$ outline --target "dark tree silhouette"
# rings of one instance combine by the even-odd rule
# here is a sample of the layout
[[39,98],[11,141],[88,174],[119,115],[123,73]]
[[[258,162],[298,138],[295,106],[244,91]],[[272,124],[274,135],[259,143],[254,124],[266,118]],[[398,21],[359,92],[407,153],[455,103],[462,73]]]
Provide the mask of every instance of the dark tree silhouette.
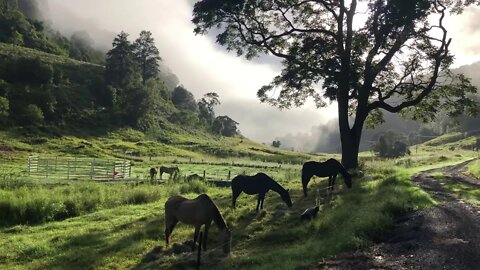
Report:
[[125,86],[132,76],[137,72],[136,67],[133,51],[133,47],[131,43],[128,39],[128,34],[122,31],[119,35],[116,36],[112,44],[113,48],[107,53],[106,62],[106,79],[107,83],[115,87],[121,87]]
[[187,110],[194,112],[198,112],[198,106],[192,93],[185,88],[181,85],[176,87],[172,93],[172,102],[178,109],[182,109]]
[[232,137],[239,134],[239,132],[237,126],[239,123],[227,116],[219,116],[217,117],[216,117],[214,122],[213,125],[213,130],[219,134],[228,137]]
[[203,98],[198,102],[199,114],[200,119],[204,119],[207,123],[211,125],[214,121],[215,117],[214,107],[221,104],[219,100],[219,96],[218,94],[214,92],[210,92],[210,93],[205,94]]
[[272,146],[278,148],[282,145],[281,144],[280,140],[274,140],[271,145]]
[[[438,0],[377,0],[367,1],[296,0],[234,1],[203,0],[194,4],[193,21],[196,25],[195,34],[204,34],[211,28],[221,31],[217,36],[218,43],[250,59],[261,54],[269,54],[282,59],[283,70],[270,84],[261,88],[258,92],[260,100],[282,108],[303,105],[307,98],[313,97],[318,107],[326,107],[326,99],[338,102],[338,120],[342,149],[342,163],[348,168],[357,167],[360,140],[365,123],[373,124],[382,122],[383,110],[415,119],[427,120],[432,119],[438,110],[444,110],[454,115],[464,111],[475,113],[477,104],[466,95],[477,91],[464,76],[453,74],[448,70],[453,58],[449,50],[451,40],[444,25],[444,19],[447,13],[458,13],[466,6],[476,1],[468,0],[460,1]],[[363,25],[354,26],[354,18],[361,13],[367,19]],[[322,92],[316,89],[316,84],[321,84]]]
[[155,45],[155,42],[150,31],[142,31],[139,38],[135,41],[134,46],[134,54],[139,66],[144,85],[148,79],[158,76],[159,70],[159,61],[161,61],[161,57],[159,55],[159,51]]

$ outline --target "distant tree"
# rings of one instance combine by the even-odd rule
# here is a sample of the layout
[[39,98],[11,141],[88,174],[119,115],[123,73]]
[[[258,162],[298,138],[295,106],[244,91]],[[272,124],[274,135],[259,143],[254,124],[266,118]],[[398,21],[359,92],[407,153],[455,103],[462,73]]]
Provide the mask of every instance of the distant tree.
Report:
[[0,96],[0,119],[5,118],[9,115],[9,101],[6,97]]
[[272,146],[278,148],[279,148],[281,144],[280,140],[274,140],[271,145]]
[[232,137],[239,134],[239,132],[237,126],[239,123],[227,116],[219,116],[217,117],[216,117],[214,122],[213,125],[213,130],[220,135],[228,137]]
[[70,41],[71,41],[71,44],[69,52],[69,56],[72,58],[82,61],[90,62],[92,59],[91,60],[91,55],[94,50],[92,46],[94,43],[93,39],[90,36],[87,32],[83,31],[79,31],[72,34]]
[[384,133],[379,137],[372,150],[377,153],[380,157],[389,158],[394,158],[409,155],[410,151],[408,145],[405,141],[404,137],[396,133],[390,131]]
[[159,51],[155,45],[155,42],[150,31],[142,31],[139,38],[135,41],[134,46],[134,54],[137,62],[139,66],[144,85],[148,79],[153,78],[158,76],[159,70],[159,61],[161,61],[161,57],[159,55]]
[[3,0],[1,1],[0,2],[0,14],[4,14],[11,11],[15,10],[18,8],[18,4],[17,0]]
[[134,56],[133,51],[133,47],[131,43],[128,39],[128,34],[122,31],[121,33],[116,36],[112,44],[113,48],[108,52],[107,52],[105,73],[106,75],[106,82],[111,85],[115,87],[123,87],[128,84],[128,82],[132,80],[132,76],[135,76],[137,72],[137,67]]
[[29,125],[37,125],[43,123],[44,119],[44,115],[42,110],[36,105],[32,104],[30,104],[25,107],[24,112],[22,116],[23,123]]
[[[342,150],[342,163],[348,168],[358,167],[358,154],[363,128],[366,123],[370,126],[383,121],[383,111],[398,113],[413,119],[431,120],[439,109],[455,114],[465,111],[475,113],[478,106],[466,95],[477,91],[463,75],[455,75],[448,69],[454,60],[450,52],[451,41],[444,23],[445,17],[461,12],[465,6],[480,1],[466,0],[453,1],[447,0],[405,0],[339,1],[323,0],[313,1],[291,0],[235,1],[202,0],[196,3],[193,10],[193,20],[196,34],[205,34],[210,28],[217,32],[217,43],[250,59],[262,54],[270,54],[282,59],[283,70],[270,84],[261,88],[257,93],[260,100],[282,108],[301,106],[311,96],[319,107],[327,106],[325,99],[338,102],[338,121]],[[362,22],[357,16],[366,17],[364,25],[355,25],[353,21]],[[319,83],[324,91],[316,90]]]
[[179,84],[179,80],[177,76],[165,65],[160,64],[160,70],[161,70],[159,74],[160,79],[163,81],[167,88],[170,92],[173,92],[174,88],[178,86]]
[[205,120],[209,125],[211,125],[215,119],[215,116],[214,107],[221,104],[219,100],[219,96],[218,94],[214,92],[210,92],[210,93],[205,94],[203,98],[198,102],[199,116],[200,118]]
[[14,31],[12,35],[8,41],[7,42],[17,46],[22,46],[24,43],[23,39],[23,35],[18,32],[19,31]]
[[188,110],[194,112],[198,112],[198,106],[192,93],[182,86],[177,86],[172,93],[172,103],[179,109]]

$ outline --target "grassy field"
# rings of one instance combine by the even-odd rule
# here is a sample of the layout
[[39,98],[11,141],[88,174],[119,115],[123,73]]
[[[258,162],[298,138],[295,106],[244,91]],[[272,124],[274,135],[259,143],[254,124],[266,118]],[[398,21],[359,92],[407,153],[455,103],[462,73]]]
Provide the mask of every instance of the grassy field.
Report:
[[[200,193],[208,193],[218,205],[233,233],[232,253],[226,256],[216,247],[203,254],[204,269],[291,269],[310,266],[321,260],[342,252],[368,246],[381,237],[392,226],[394,218],[405,212],[430,206],[436,203],[429,195],[413,185],[410,180],[411,175],[422,170],[454,164],[474,157],[475,153],[465,150],[456,150],[453,156],[446,146],[421,146],[410,156],[398,159],[382,160],[368,153],[361,154],[362,171],[354,180],[353,189],[347,190],[339,178],[335,195],[329,201],[326,195],[324,179],[317,179],[310,184],[310,197],[304,198],[301,191],[300,176],[301,163],[305,160],[322,160],[335,155],[310,155],[275,149],[239,138],[211,140],[207,138],[191,138],[187,135],[173,135],[171,144],[157,143],[143,134],[129,130],[110,132],[102,137],[78,137],[40,138],[34,144],[32,138],[15,137],[8,133],[0,133],[0,165],[0,269],[83,269],[87,268],[106,269],[191,269],[196,258],[185,242],[192,238],[194,228],[181,224],[174,230],[171,247],[165,248],[163,211],[164,203],[170,195],[181,194],[192,199]],[[63,179],[24,178],[25,157],[32,153],[48,156],[90,155],[108,158],[123,157],[125,149],[135,152],[133,180],[128,182],[102,183],[91,181],[69,181]],[[229,170],[232,176],[241,173],[251,174],[262,171],[271,175],[291,192],[293,207],[288,209],[276,193],[267,194],[264,211],[255,212],[256,197],[241,194],[235,210],[231,208],[231,192],[229,188],[220,188],[201,182],[152,185],[142,181],[151,165],[172,164],[180,166],[182,174],[199,173],[205,170],[223,179]],[[321,203],[319,216],[311,222],[301,222],[299,218],[304,209],[314,205],[317,198]],[[214,225],[207,246],[214,247],[219,245]],[[152,155],[149,149],[155,149],[166,155]],[[223,156],[228,149],[230,155]]]

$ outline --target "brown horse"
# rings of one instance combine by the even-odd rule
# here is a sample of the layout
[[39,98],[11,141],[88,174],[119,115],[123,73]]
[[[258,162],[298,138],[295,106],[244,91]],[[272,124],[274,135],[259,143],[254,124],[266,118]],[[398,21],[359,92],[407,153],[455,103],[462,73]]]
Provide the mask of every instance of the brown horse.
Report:
[[230,252],[231,236],[231,232],[227,225],[218,208],[208,195],[202,194],[194,199],[187,199],[181,196],[173,196],[169,198],[165,204],[165,231],[166,245],[168,246],[170,241],[170,237],[177,222],[180,221],[186,224],[194,225],[195,229],[193,245],[191,250],[194,250],[200,229],[202,225],[205,225],[203,243],[203,249],[206,250],[206,246],[209,228],[212,221],[216,224],[219,229],[221,240],[223,244],[223,250],[226,254]]
[[171,176],[168,178],[172,178],[175,179],[177,175],[180,171],[178,167],[171,167],[161,166],[159,170],[160,175],[160,179],[162,179],[162,178],[163,173],[167,173]]
[[152,167],[149,172],[150,172],[150,177],[152,182],[154,179],[156,179],[157,172],[158,172],[157,168],[153,167]]

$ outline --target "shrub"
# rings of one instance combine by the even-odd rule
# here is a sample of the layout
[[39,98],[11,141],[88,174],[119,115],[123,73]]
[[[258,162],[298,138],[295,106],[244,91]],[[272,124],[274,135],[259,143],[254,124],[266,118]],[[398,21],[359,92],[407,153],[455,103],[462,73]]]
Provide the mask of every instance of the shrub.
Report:
[[381,135],[378,140],[373,147],[373,151],[377,153],[381,157],[388,158],[392,158],[404,156],[411,154],[407,144],[405,142],[405,138],[393,132],[389,131]]
[[44,120],[44,115],[41,109],[37,106],[33,104],[30,104],[25,108],[23,118],[23,122],[29,124],[35,124],[42,123]]
[[206,183],[202,181],[198,180],[194,180],[194,181],[187,183],[185,183],[180,186],[180,190],[179,190],[181,194],[191,193],[202,194],[200,193],[205,193],[208,191],[208,187]]

